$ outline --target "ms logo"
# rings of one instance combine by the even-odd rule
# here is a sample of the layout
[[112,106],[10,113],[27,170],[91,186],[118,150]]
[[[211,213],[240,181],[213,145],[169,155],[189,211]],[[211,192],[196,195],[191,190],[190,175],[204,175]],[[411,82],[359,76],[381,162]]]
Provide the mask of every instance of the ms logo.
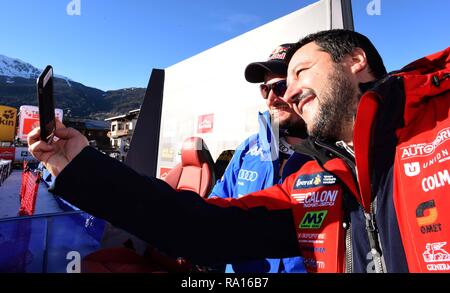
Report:
[[404,166],[405,173],[408,177],[412,177],[418,175],[420,172],[420,165],[418,162],[415,162],[411,163],[405,163]]
[[321,211],[317,211],[307,212],[303,218],[301,222],[299,227],[303,229],[316,229],[320,228],[326,216],[328,211],[327,210],[323,210]]

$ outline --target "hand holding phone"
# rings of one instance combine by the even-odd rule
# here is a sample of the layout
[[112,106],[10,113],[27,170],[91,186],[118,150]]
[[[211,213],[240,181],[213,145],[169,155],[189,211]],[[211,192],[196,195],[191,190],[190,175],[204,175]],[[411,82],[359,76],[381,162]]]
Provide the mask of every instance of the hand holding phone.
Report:
[[37,79],[37,94],[39,107],[40,127],[40,140],[50,143],[53,141],[54,130],[56,129],[55,110],[53,91],[53,69],[49,64]]

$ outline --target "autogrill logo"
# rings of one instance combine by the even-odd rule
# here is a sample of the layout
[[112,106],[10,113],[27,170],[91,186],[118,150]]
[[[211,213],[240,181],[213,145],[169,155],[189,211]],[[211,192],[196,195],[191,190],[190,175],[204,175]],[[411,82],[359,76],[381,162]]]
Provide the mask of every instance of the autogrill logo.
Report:
[[243,169],[242,168],[239,172],[238,177],[239,180],[241,180],[253,182],[258,178],[258,173],[255,171],[251,171]]
[[446,141],[450,139],[450,127],[442,130],[438,133],[435,139],[432,143],[426,144],[427,143],[417,144],[411,145],[407,147],[401,148],[401,156],[402,160],[417,157],[425,157],[433,154],[437,147]]

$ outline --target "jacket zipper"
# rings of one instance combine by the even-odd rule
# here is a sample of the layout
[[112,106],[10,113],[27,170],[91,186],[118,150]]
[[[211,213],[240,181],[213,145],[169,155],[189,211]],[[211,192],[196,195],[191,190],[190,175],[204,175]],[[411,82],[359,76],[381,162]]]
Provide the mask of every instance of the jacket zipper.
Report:
[[[365,218],[366,222],[366,229],[369,241],[370,247],[370,252],[374,264],[375,272],[380,273],[386,272],[385,271],[383,264],[384,263],[381,254],[381,249],[378,237],[378,231],[376,227],[375,218],[375,210],[373,204],[374,203],[372,200],[369,213],[364,213]],[[350,158],[345,154],[342,153],[338,150],[331,146],[316,140],[315,143],[320,146],[328,150],[345,161],[350,166],[353,171],[354,169],[356,180],[357,178],[357,174],[356,165],[354,161],[355,157],[354,152],[344,141],[340,141],[335,144],[340,148],[345,150],[352,158]],[[352,251],[351,225],[348,225],[348,230],[347,228],[345,237],[346,247],[346,272],[351,272],[353,268],[352,263],[353,262]]]
[[[353,256],[352,233],[352,225],[349,218],[344,221],[343,226],[345,230],[345,273],[353,273]],[[348,145],[341,141],[336,143],[337,146],[341,148],[346,150],[352,157],[351,159],[346,156],[333,147],[323,143],[316,141],[315,143],[321,147],[326,149],[342,159],[348,163],[352,169],[356,171],[354,160],[354,153],[352,149]]]
[[384,265],[384,261],[381,252],[382,252],[381,245],[379,239],[378,228],[377,230],[375,219],[375,213],[374,202],[372,202],[370,208],[370,213],[365,213],[366,224],[366,228],[368,235],[370,247],[371,248],[370,252],[374,265],[375,273],[382,273],[386,272]]
[[345,231],[345,248],[346,246],[345,255],[345,272],[348,273],[352,273],[353,271],[353,261],[352,242],[352,238],[351,233],[352,229],[352,225],[350,221],[346,222],[343,223],[343,224]]

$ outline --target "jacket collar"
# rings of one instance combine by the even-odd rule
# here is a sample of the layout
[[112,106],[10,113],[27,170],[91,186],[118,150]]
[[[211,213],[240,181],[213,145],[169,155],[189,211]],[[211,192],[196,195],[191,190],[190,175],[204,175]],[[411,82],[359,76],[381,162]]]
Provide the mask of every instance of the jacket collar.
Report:
[[262,159],[269,159],[272,161],[278,159],[278,154],[279,134],[278,125],[272,125],[271,121],[271,117],[269,111],[266,111],[262,113],[260,111],[258,114],[259,128],[258,136],[259,134],[259,142],[261,143],[262,151],[264,158]]

